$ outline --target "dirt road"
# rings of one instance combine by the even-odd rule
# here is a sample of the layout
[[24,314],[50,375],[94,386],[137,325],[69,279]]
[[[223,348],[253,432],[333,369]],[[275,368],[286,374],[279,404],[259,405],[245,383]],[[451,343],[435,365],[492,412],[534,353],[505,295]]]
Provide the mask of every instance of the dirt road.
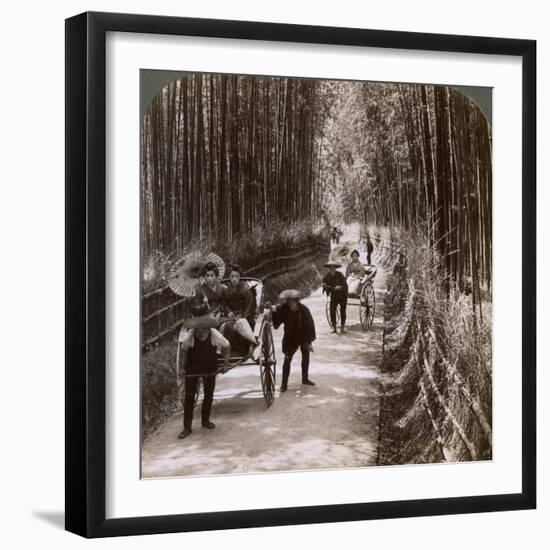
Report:
[[[374,322],[369,332],[363,332],[359,323],[358,307],[348,306],[347,334],[341,335],[330,334],[325,315],[325,297],[319,289],[302,302],[309,307],[316,322],[317,335],[310,365],[310,377],[317,385],[301,386],[300,358],[299,351],[294,358],[287,393],[276,392],[276,399],[270,408],[266,409],[261,390],[258,366],[240,367],[218,377],[212,414],[217,429],[205,430],[200,427],[200,411],[196,409],[192,435],[184,440],[177,440],[177,434],[182,430],[182,414],[175,415],[146,440],[143,447],[142,477],[161,477],[351,467],[375,465],[377,450],[379,405],[378,382],[378,368],[382,346],[382,303],[385,290],[385,272],[379,267],[375,285],[377,309]],[[277,355],[277,390],[279,386],[282,361],[281,343],[283,327],[274,331]]]

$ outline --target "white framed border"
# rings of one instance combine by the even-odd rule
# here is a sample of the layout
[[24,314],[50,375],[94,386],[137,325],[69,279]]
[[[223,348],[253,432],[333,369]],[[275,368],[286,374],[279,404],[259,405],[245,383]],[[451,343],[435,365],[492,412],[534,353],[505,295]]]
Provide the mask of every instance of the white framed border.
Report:
[[[335,46],[108,32],[106,42],[106,160],[107,248],[106,269],[107,303],[106,344],[106,518],[111,518],[315,505],[517,493],[521,492],[521,337],[509,319],[521,319],[521,262],[510,262],[510,250],[522,250],[521,209],[522,63],[517,56],[429,52],[343,46]],[[493,87],[493,373],[494,417],[493,460],[489,462],[435,465],[383,467],[322,471],[140,480],[139,371],[140,350],[139,283],[139,69],[259,74],[397,82],[420,82]],[[508,288],[516,287],[518,299],[510,304]]]

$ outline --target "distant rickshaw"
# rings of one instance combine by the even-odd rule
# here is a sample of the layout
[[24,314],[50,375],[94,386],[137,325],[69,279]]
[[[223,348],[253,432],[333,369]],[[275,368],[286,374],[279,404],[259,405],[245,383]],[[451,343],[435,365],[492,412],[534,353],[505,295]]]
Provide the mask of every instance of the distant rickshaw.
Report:
[[[363,330],[368,330],[371,326],[373,322],[375,314],[375,293],[373,285],[373,281],[376,275],[377,271],[375,266],[367,264],[363,264],[366,271],[365,275],[358,293],[348,293],[348,306],[358,306],[360,322]],[[332,327],[330,316],[330,296],[327,295],[326,307],[325,307],[328,325]],[[339,325],[341,317],[340,306],[338,303],[336,310],[336,324]],[[350,301],[351,298],[355,301]]]

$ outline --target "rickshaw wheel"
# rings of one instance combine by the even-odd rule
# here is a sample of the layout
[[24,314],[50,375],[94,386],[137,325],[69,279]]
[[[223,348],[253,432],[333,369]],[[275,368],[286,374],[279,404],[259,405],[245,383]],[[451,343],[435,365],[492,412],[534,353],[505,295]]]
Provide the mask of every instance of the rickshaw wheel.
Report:
[[[327,322],[331,328],[337,328],[333,327],[331,322],[330,315],[330,298],[328,298],[326,304],[326,309],[325,307]],[[336,311],[336,320],[337,326],[340,324],[341,319],[340,304],[337,304]]]
[[272,404],[275,395],[276,375],[276,363],[275,348],[270,324],[265,323],[261,330],[260,353],[259,360],[261,384],[265,402],[268,407]]
[[360,302],[359,306],[360,320],[363,330],[368,330],[373,323],[375,312],[375,296],[374,289],[370,281],[363,285],[360,296]]

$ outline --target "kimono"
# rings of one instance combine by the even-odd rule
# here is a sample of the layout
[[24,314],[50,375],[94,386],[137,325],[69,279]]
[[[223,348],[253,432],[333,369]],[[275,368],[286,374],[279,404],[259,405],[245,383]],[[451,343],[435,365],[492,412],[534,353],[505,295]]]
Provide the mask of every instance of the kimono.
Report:
[[362,281],[366,274],[365,268],[360,261],[351,261],[348,265],[346,269],[346,273],[348,288],[350,294],[358,294],[361,289],[361,285]]
[[203,283],[199,288],[196,295],[196,305],[201,305],[206,304],[209,308],[210,312],[217,316],[222,315],[224,308],[224,294],[226,287],[218,282],[217,281],[213,289],[207,283]]
[[241,281],[236,288],[230,284],[224,289],[223,300],[225,308],[228,313],[238,314],[244,318],[246,318],[252,326],[254,320],[256,305],[252,292],[247,284]]
[[364,277],[366,273],[365,267],[363,265],[360,261],[352,261],[348,263],[346,270],[346,277],[352,274],[353,275],[360,278]]
[[[232,351],[240,355],[245,355],[254,339],[253,331],[255,322],[256,302],[250,288],[246,283],[241,281],[235,288],[230,283],[224,290],[223,298],[224,302],[224,308],[227,314],[232,313],[240,318],[229,319],[224,322],[222,331],[224,335],[230,342]],[[249,338],[245,337],[248,332]]]

